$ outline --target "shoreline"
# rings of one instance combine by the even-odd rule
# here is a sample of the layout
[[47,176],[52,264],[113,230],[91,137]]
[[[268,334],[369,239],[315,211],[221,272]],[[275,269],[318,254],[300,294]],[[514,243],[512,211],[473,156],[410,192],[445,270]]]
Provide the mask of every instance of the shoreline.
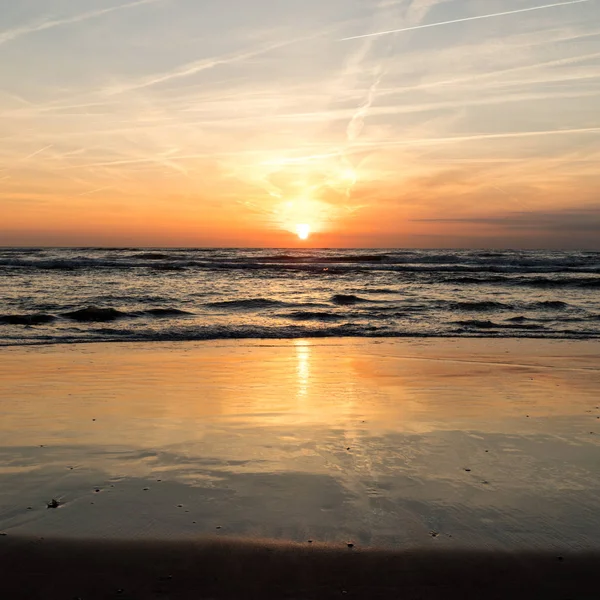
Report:
[[203,344],[227,342],[236,343],[254,342],[259,343],[278,342],[282,343],[304,341],[316,342],[323,341],[338,341],[342,340],[371,342],[413,340],[483,340],[516,341],[521,340],[544,341],[585,342],[600,342],[600,335],[596,334],[573,336],[546,334],[508,335],[466,334],[456,335],[452,333],[435,335],[410,333],[405,335],[378,335],[374,336],[356,335],[337,335],[286,337],[214,337],[195,339],[174,339],[170,340],[160,339],[105,339],[99,340],[81,339],[75,339],[71,341],[34,341],[22,343],[5,343],[0,340],[0,351],[5,348],[49,347],[60,346],[86,345],[151,344]]

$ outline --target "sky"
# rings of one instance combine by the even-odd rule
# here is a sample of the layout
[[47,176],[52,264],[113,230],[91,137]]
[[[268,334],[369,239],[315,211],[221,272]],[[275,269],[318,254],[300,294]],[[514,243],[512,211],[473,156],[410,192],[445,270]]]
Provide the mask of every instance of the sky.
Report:
[[600,249],[600,0],[181,0],[0,0],[0,246],[159,246],[509,248]]

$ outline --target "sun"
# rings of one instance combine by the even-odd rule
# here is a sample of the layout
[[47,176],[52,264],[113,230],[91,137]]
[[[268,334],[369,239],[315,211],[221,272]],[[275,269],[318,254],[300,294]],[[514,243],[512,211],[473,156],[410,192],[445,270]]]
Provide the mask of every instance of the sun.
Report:
[[298,236],[301,240],[305,240],[309,237],[310,233],[310,226],[307,224],[297,224],[296,229],[297,234]]

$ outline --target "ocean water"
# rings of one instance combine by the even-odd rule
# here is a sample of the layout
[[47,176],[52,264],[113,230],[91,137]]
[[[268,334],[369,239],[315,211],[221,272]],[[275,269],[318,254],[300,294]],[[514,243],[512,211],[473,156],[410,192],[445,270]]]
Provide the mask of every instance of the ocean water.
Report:
[[86,342],[154,341],[250,338],[451,336],[575,338],[600,338],[600,252],[431,250],[150,249],[44,249],[0,248],[0,345],[11,345]]

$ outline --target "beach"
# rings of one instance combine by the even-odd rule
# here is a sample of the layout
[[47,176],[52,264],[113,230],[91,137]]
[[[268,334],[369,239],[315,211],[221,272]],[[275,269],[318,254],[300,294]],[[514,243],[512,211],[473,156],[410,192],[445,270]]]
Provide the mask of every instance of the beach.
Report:
[[0,561],[8,567],[2,577],[10,598],[281,597],[439,597],[498,597],[591,598],[600,549],[600,474],[597,469],[600,443],[600,349],[595,341],[508,339],[333,339],[97,344],[7,347],[0,349],[0,453]]

